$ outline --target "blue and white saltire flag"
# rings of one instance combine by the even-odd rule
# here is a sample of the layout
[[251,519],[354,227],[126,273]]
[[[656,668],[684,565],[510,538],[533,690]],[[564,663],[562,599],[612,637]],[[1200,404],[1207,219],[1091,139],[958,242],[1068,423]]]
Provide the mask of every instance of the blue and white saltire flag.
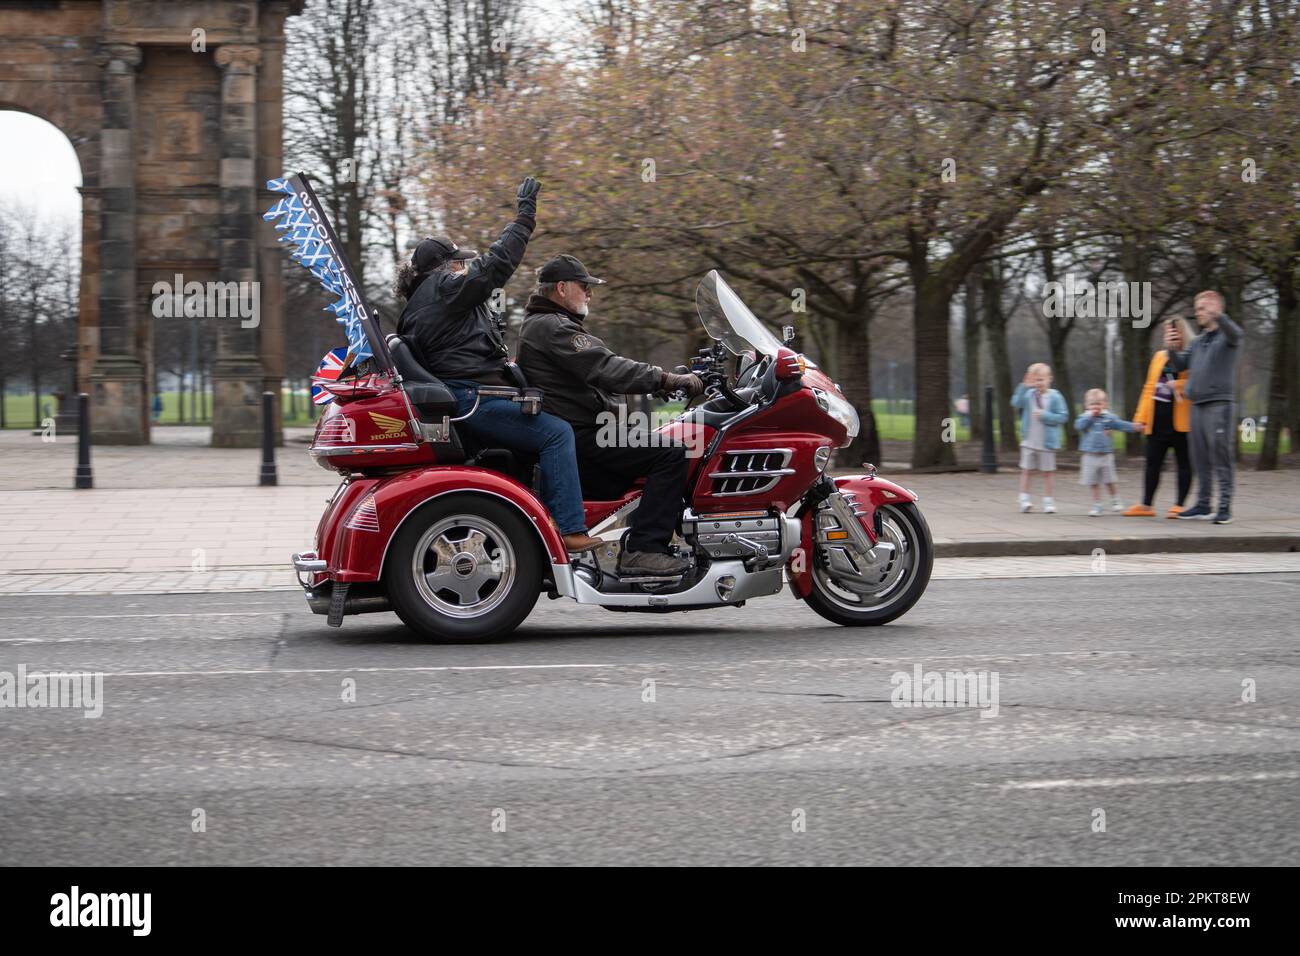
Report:
[[376,347],[381,353],[381,365],[392,366],[383,340],[366,307],[331,224],[304,175],[300,175],[268,180],[267,189],[284,195],[263,216],[264,220],[275,221],[279,241],[288,243],[294,248],[290,256],[310,271],[325,291],[338,298],[325,309],[332,312],[343,327],[348,346],[339,372],[374,357]]

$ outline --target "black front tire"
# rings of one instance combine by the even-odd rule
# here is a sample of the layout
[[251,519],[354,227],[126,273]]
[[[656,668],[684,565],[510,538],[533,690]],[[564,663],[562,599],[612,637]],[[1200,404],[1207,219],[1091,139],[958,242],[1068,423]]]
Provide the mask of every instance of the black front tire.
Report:
[[842,626],[879,626],[895,620],[913,607],[925,591],[931,575],[934,555],[933,543],[928,525],[915,504],[910,502],[905,504],[881,506],[888,518],[896,521],[915,551],[915,562],[909,578],[900,590],[885,603],[873,606],[864,604],[860,607],[853,607],[825,586],[818,572],[818,563],[822,560],[819,554],[813,554],[812,589],[805,600],[809,607],[822,617]]

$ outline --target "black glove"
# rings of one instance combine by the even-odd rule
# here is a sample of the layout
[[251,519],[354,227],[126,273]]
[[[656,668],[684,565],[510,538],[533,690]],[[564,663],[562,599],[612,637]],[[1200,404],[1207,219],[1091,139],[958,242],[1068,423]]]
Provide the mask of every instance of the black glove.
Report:
[[704,392],[704,384],[701,378],[693,373],[680,374],[664,372],[663,377],[663,389],[668,392],[685,391],[689,400]]
[[517,193],[517,212],[522,215],[527,215],[535,218],[537,207],[537,197],[540,190],[540,183],[530,176],[525,178],[518,188]]

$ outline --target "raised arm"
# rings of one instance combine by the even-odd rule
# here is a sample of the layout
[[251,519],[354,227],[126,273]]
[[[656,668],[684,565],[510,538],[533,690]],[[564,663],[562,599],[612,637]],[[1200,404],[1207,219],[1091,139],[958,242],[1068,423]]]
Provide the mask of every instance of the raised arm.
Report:
[[443,293],[449,303],[459,310],[468,311],[487,301],[496,289],[504,287],[520,264],[535,225],[536,201],[540,186],[532,177],[527,177],[517,190],[517,216],[491,245],[485,254],[471,261],[465,273],[446,277],[442,281]]

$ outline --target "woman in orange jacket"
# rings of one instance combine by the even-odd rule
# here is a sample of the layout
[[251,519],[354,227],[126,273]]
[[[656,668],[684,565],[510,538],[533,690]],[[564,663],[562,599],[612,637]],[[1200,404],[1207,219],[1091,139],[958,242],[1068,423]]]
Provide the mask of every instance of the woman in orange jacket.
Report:
[[[1175,373],[1168,363],[1169,353],[1163,349],[1153,355],[1133,421],[1144,426],[1144,432],[1149,438],[1146,446],[1145,483],[1143,501],[1124,512],[1125,516],[1154,516],[1152,505],[1167,451],[1173,447],[1177,464],[1177,503],[1168,510],[1166,518],[1175,518],[1183,509],[1183,503],[1190,489],[1192,474],[1188,445],[1191,402],[1183,395],[1188,372]],[[1185,318],[1170,319],[1167,323],[1176,339],[1178,351],[1186,350],[1195,336],[1191,325]]]

